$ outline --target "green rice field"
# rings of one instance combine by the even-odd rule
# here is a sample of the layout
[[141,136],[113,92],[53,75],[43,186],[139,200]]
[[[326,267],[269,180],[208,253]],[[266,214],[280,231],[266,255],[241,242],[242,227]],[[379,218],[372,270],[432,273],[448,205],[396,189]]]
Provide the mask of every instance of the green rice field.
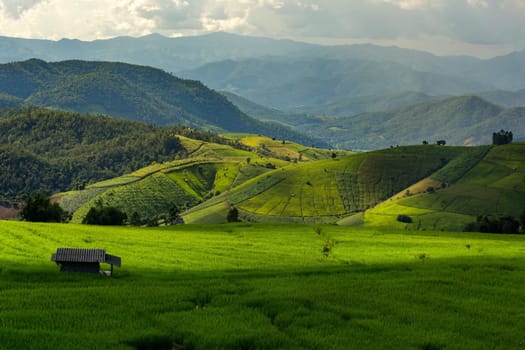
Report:
[[[260,224],[188,225],[153,228],[103,227],[69,224],[42,224],[2,221],[0,227],[0,349],[426,349],[524,349],[525,342],[525,236],[423,231],[406,231],[401,227],[394,229],[349,227],[330,225],[280,225]],[[114,277],[74,273],[61,273],[49,257],[59,247],[105,248],[107,253],[122,257],[122,267],[115,269]]]

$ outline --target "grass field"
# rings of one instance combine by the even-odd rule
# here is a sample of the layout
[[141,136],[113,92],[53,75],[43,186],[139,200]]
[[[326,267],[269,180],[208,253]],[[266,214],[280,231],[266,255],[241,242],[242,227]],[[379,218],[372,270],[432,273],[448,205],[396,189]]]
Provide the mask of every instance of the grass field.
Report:
[[[199,226],[187,225],[165,228],[98,227],[81,225],[39,224],[5,221],[0,223],[0,349],[131,349],[135,348],[170,349],[523,349],[525,345],[525,236],[403,231],[332,226],[244,224]],[[117,269],[113,278],[91,275],[60,273],[49,257],[59,247],[97,247],[122,257],[122,268]]]

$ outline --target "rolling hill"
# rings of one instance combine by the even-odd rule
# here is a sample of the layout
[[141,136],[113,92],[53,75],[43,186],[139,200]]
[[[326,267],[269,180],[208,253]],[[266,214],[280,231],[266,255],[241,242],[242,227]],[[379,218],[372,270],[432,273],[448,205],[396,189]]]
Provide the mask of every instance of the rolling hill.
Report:
[[460,148],[446,148],[434,146],[424,147],[414,146],[357,154],[349,156],[289,166],[252,179],[228,193],[223,194],[188,211],[184,217],[190,222],[201,222],[201,217],[205,217],[204,213],[226,212],[227,208],[223,204],[225,200],[236,207],[246,219],[255,221],[312,223],[319,222],[336,222],[346,216],[361,212],[377,204],[425,177],[429,176],[466,149]]
[[[234,148],[229,145],[197,140],[179,136],[182,145],[188,156],[184,159],[156,164],[114,179],[91,184],[82,190],[59,193],[54,196],[67,211],[74,213],[72,222],[81,222],[88,210],[98,202],[111,206],[119,207],[130,217],[136,212],[144,222],[154,220],[165,214],[174,206],[180,209],[189,208],[229,190],[261,174],[284,167],[292,162],[306,162],[312,160],[331,158],[333,151],[314,149],[290,142],[284,142],[255,135],[229,134],[224,136],[234,144],[240,143],[253,150]],[[343,151],[337,151],[341,154],[348,154]]]
[[[185,212],[184,217],[187,222],[206,223],[225,218],[229,206],[235,206],[245,220],[271,222],[363,224],[363,214],[365,225],[375,226],[379,225],[411,229],[462,230],[466,223],[474,221],[478,215],[511,215],[517,218],[525,209],[522,198],[525,194],[523,167],[525,159],[525,143],[502,146],[464,147],[410,146],[358,154],[340,158],[289,166],[256,177]],[[414,224],[407,225],[396,221],[397,216],[403,214],[414,216]]]
[[[520,143],[502,146],[456,147],[430,145],[401,147],[351,155],[320,155],[318,160],[294,163],[229,148],[211,143],[203,143],[182,139],[183,144],[191,143],[198,152],[190,159],[153,166],[114,180],[91,185],[87,189],[57,195],[62,205],[74,213],[73,222],[80,222],[88,209],[97,202],[120,207],[130,215],[137,211],[143,218],[154,218],[175,206],[185,210],[182,215],[186,223],[225,223],[228,211],[233,207],[237,208],[243,220],[276,223],[338,223],[342,225],[363,224],[372,226],[391,225],[403,229],[462,230],[465,224],[476,219],[476,215],[507,215],[518,216],[525,208],[522,199],[525,191],[522,165],[525,160],[525,144]],[[397,215],[413,216],[415,224],[403,224],[396,221]],[[258,142],[256,136],[241,136],[243,142],[251,143]],[[288,152],[293,152],[295,145],[289,145]]]
[[0,93],[4,94],[1,100],[20,100],[29,105],[62,109],[86,113],[97,113],[160,125],[183,124],[189,126],[219,131],[246,132],[258,133],[282,139],[288,139],[307,144],[327,146],[324,142],[303,136],[279,124],[266,124],[252,118],[243,113],[223,96],[198,82],[179,79],[159,69],[120,63],[75,61],[49,63],[39,60],[34,59],[27,61],[0,65]]
[[40,109],[26,109],[13,112],[12,116],[0,118],[0,138],[3,160],[1,164],[2,184],[0,192],[3,197],[12,198],[36,191],[43,191],[49,193],[72,188],[88,182],[114,177],[149,164],[153,161],[169,160],[185,154],[185,149],[181,147],[177,137],[173,135],[175,129],[162,128],[134,122],[99,116],[91,116]]
[[[503,129],[513,131],[516,140],[525,137],[525,107],[506,108],[476,96],[462,96],[441,98],[412,93],[386,96],[380,102],[371,97],[348,99],[346,106],[340,109],[338,104],[310,109],[312,111],[318,111],[319,115],[312,115],[288,113],[259,105],[230,93],[223,93],[242,110],[262,120],[278,121],[286,125],[295,125],[297,130],[313,137],[323,138],[336,147],[348,149],[361,150],[379,149],[397,145],[421,144],[423,140],[433,143],[444,138],[449,145],[474,145],[491,144],[491,133]],[[425,101],[416,104],[384,111],[369,112],[351,116],[333,117],[348,108],[374,110],[391,105],[401,105],[412,99]],[[510,105],[519,103],[520,93],[512,94],[508,92],[482,94],[500,102],[507,101]],[[306,108],[297,112],[307,112]]]
[[476,153],[450,163],[450,166],[430,176],[430,180],[439,182],[453,184],[437,191],[429,190],[430,183],[426,186],[422,186],[419,191],[414,191],[409,195],[405,194],[381,204],[365,213],[365,223],[371,226],[390,226],[395,225],[397,215],[402,214],[411,216],[414,223],[409,225],[396,224],[414,229],[437,229],[458,230],[463,228],[466,223],[475,221],[477,216],[481,215],[510,216],[517,218],[525,211],[525,177],[524,173],[525,155],[525,143],[492,147],[480,160]]
[[185,147],[180,140],[184,135],[203,142],[215,142],[242,148],[248,148],[232,140],[222,138],[215,134],[177,126],[164,127],[102,116],[88,115],[38,108],[23,108],[0,113],[0,152],[2,159],[0,166],[1,179],[0,192],[1,198],[11,199],[24,196],[35,191],[43,191],[49,193],[82,187],[90,183],[119,176],[133,171],[156,162],[159,163],[192,156],[193,149]]
[[506,109],[500,106],[492,104],[478,97],[472,96],[462,96],[431,101],[389,111],[384,112],[366,113],[346,118],[325,118],[322,126],[318,125],[314,128],[310,128],[305,123],[301,127],[305,130],[311,130],[312,135],[323,136],[337,147],[352,149],[377,149],[397,145],[418,144],[425,140],[431,143],[443,139],[450,145],[475,145],[490,144],[493,132],[503,129],[512,131],[519,137],[525,134],[523,122],[525,118],[525,108]]

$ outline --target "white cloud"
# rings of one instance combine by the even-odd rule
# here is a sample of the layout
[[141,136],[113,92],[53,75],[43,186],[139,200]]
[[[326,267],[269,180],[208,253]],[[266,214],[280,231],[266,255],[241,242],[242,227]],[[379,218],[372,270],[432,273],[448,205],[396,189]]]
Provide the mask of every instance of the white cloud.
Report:
[[0,8],[6,16],[10,18],[17,19],[27,10],[33,7],[44,0],[4,0],[0,2]]
[[488,6],[488,2],[484,0],[467,0],[468,5],[474,8],[487,8]]

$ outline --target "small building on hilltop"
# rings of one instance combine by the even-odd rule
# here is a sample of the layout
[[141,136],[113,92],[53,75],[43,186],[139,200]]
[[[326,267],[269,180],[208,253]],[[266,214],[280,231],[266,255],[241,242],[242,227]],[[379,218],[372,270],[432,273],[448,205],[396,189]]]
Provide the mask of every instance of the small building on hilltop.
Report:
[[[53,261],[60,265],[60,271],[67,272],[101,273],[112,276],[113,274],[113,265],[121,267],[121,259],[120,257],[107,254],[104,249],[83,248],[58,248],[56,253],[52,254],[51,261]],[[111,267],[110,271],[101,271],[101,263],[109,264]]]

